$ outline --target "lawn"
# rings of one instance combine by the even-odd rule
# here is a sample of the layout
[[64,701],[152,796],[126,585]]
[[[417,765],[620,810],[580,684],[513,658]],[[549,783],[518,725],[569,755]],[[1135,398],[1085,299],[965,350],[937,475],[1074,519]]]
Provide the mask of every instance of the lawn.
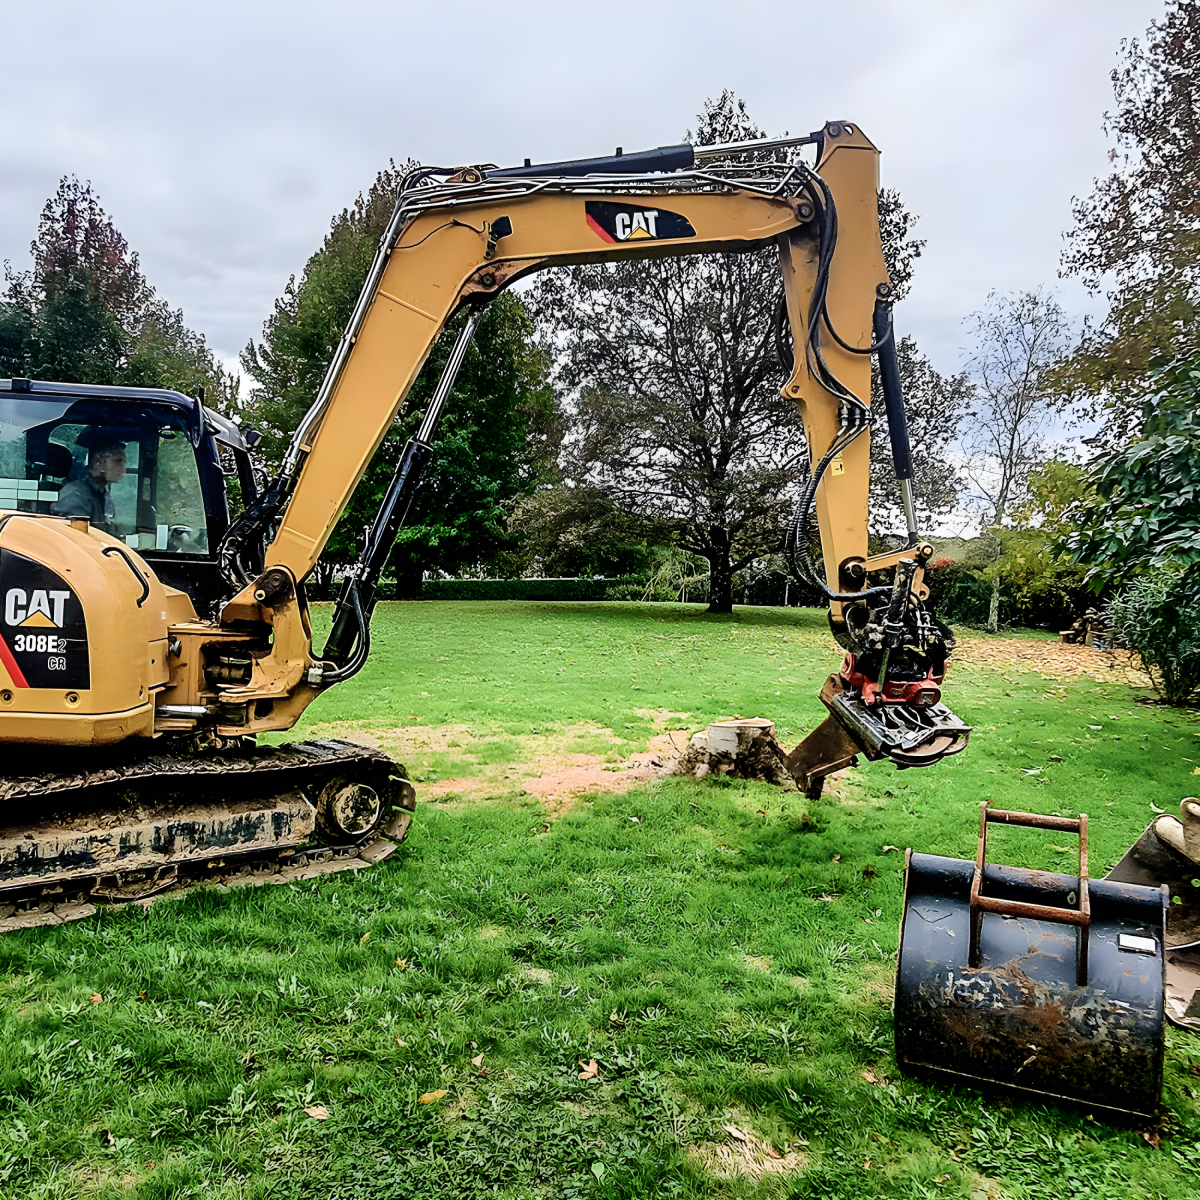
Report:
[[[925,772],[872,764],[849,773],[818,803],[756,783],[670,779],[588,794],[548,809],[523,783],[556,763],[587,758],[616,768],[665,730],[694,730],[723,715],[770,716],[793,742],[824,716],[816,692],[839,658],[819,612],[751,608],[713,619],[692,605],[491,603],[383,604],[374,618],[375,656],[359,677],[313,704],[298,734],[362,737],[399,753],[426,794],[409,840],[392,859],[363,874],[231,892],[207,890],[0,940],[3,1036],[0,1046],[0,1196],[403,1199],[450,1197],[1189,1197],[1200,1193],[1200,1040],[1170,1030],[1162,1121],[1153,1129],[1119,1128],[1077,1111],[907,1080],[892,1060],[890,996],[901,904],[903,847],[972,858],[980,803],[1091,817],[1092,871],[1102,874],[1159,809],[1174,810],[1200,774],[1200,728],[1192,716],[1139,702],[1144,695],[1115,680],[1055,679],[971,660],[971,638],[946,687],[948,703],[977,728],[967,752]],[[998,829],[995,860],[1068,870],[1074,850],[1062,837]]]

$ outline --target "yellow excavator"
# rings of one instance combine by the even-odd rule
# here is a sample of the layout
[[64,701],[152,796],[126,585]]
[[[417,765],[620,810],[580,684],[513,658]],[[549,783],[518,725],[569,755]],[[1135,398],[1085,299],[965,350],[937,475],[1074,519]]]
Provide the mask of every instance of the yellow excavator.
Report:
[[[970,730],[941,703],[940,685],[953,638],[927,611],[923,572],[932,548],[919,538],[877,207],[878,151],[855,124],[833,121],[811,136],[653,151],[522,167],[419,168],[408,175],[347,329],[277,475],[258,490],[250,457],[255,435],[179,392],[0,379],[0,739],[5,749],[0,785],[0,928],[82,916],[98,902],[141,898],[194,881],[295,877],[376,862],[406,836],[416,797],[401,768],[373,749],[334,740],[256,748],[255,735],[291,728],[311,701],[364,666],[378,581],[432,445],[441,410],[482,312],[500,290],[538,269],[583,262],[778,248],[782,281],[777,336],[788,374],[782,393],[800,406],[811,458],[786,544],[794,568],[828,597],[831,627],[847,658],[821,691],[831,716],[789,756],[788,767],[808,793],[857,754],[926,766],[965,747]],[[325,649],[315,651],[304,587],[350,497],[448,321],[465,308],[465,320],[417,434],[408,442],[358,561],[344,582]],[[872,357],[877,357],[909,536],[901,551],[871,556],[866,545]],[[245,510],[230,522],[221,456],[236,470]]]

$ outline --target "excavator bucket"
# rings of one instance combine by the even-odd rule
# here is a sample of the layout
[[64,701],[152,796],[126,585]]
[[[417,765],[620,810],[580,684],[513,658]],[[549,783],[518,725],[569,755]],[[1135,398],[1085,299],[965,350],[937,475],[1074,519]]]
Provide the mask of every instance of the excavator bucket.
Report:
[[[975,862],[907,851],[905,894],[895,992],[895,1053],[903,1070],[973,1085],[991,1085],[1045,1099],[1073,1101],[1115,1115],[1153,1118],[1160,1100],[1164,1058],[1164,889],[1087,877],[1087,815],[1077,820],[989,809],[982,804],[979,843]],[[1079,834],[1079,873],[1071,876],[986,863],[987,825],[994,822]]]
[[971,730],[942,703],[921,709],[910,705],[866,705],[859,691],[849,688],[843,678],[836,673],[828,678],[819,695],[831,715],[792,751],[785,763],[799,786],[810,799],[820,796],[825,775],[856,763],[859,752],[872,761],[887,758],[900,769],[932,765],[966,748]]
[[1166,889],[1169,895],[1164,938],[1166,946],[1166,990],[1165,1009],[1167,1018],[1180,1027],[1200,1030],[1200,799],[1187,798],[1182,801],[1180,819],[1163,814],[1148,826],[1130,849],[1105,878],[1110,881]]

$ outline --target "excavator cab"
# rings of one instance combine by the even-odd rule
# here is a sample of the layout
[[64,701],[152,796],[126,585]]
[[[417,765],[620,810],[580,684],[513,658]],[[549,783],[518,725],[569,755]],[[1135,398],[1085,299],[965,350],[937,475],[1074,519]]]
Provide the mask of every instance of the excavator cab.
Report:
[[247,439],[237,425],[203,406],[203,401],[173,391],[51,383],[13,379],[8,393],[0,392],[0,511],[80,518],[138,553],[166,585],[187,593],[198,612],[210,611],[219,601],[223,586],[214,553],[230,524],[223,455],[238,483],[244,503],[254,502],[256,492]]

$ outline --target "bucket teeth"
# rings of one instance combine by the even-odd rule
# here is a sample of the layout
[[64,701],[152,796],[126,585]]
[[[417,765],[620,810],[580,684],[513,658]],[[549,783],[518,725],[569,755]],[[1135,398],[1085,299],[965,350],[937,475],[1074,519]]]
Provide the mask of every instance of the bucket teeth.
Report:
[[868,758],[874,760],[887,758],[901,768],[929,766],[966,748],[972,730],[942,703],[920,709],[907,705],[886,705],[866,706],[859,691],[848,689],[840,675],[831,675],[821,693],[822,701]]

